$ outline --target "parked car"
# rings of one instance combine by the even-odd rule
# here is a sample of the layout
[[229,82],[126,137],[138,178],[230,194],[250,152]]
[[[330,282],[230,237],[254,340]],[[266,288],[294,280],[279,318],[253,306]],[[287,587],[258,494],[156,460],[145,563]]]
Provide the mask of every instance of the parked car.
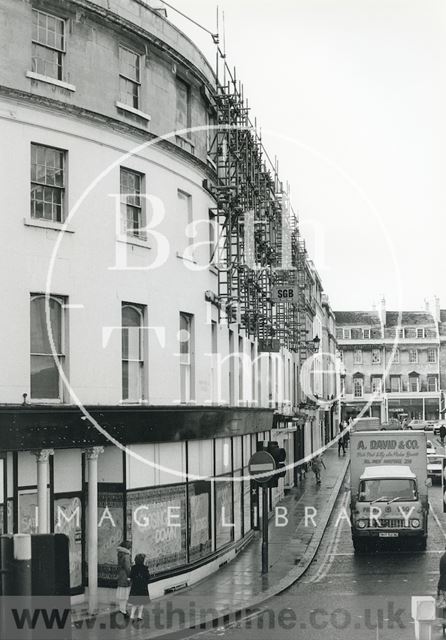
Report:
[[427,472],[428,478],[432,478],[432,482],[436,481],[441,483],[442,470],[443,462],[443,456],[432,454],[427,454]]
[[425,430],[434,431],[435,427],[437,421],[433,420],[427,420],[426,423]]
[[427,454],[430,455],[435,455],[436,453],[436,449],[432,442],[433,441],[427,440],[426,444],[427,446]]
[[414,419],[409,422],[408,427],[409,429],[416,430],[426,430],[427,421],[418,419]]
[[380,430],[401,430],[403,427],[401,422],[397,419],[392,418],[387,422],[385,422],[380,425]]

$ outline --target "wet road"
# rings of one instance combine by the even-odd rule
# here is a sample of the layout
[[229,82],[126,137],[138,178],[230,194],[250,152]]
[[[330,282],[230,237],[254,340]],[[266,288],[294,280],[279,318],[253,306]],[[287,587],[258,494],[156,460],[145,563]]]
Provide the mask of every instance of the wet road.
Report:
[[[339,519],[343,505],[348,507],[349,495],[346,491],[340,494],[319,550],[309,569],[300,581],[281,595],[265,603],[262,615],[256,614],[232,627],[200,632],[190,636],[202,640],[222,638],[229,640],[408,640],[415,637],[411,613],[411,595],[435,595],[438,576],[438,564],[446,542],[446,516],[442,510],[442,491],[440,486],[432,486],[429,491],[430,504],[428,548],[425,552],[416,551],[406,545],[398,546],[389,543],[366,555],[354,555],[349,524],[345,519]],[[441,637],[441,627],[437,622],[434,626],[433,640]]]

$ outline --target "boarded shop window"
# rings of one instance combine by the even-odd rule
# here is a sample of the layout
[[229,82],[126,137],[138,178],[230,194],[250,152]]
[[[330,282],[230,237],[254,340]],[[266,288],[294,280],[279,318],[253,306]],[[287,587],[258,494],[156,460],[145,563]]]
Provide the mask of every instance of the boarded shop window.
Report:
[[31,144],[31,218],[42,219],[54,222],[63,222],[65,218],[65,161],[66,151],[36,144]]
[[189,503],[189,561],[193,562],[210,554],[212,550],[211,506],[211,491],[212,483],[207,481],[197,481],[189,483],[188,487]]
[[233,481],[229,476],[227,480],[221,476],[215,483],[215,500],[216,522],[216,544],[217,550],[234,540],[234,527],[230,526],[233,522]]
[[[186,564],[187,560],[186,540],[187,536],[186,519],[186,511],[187,505],[185,484],[171,486],[159,487],[128,492],[127,497],[127,539],[132,541],[132,554],[145,553],[150,574],[153,576]],[[170,521],[177,526],[169,525]]]
[[33,9],[32,14],[33,21],[32,26],[32,71],[39,74],[59,80],[63,81],[63,65],[65,49],[65,20],[47,13]]

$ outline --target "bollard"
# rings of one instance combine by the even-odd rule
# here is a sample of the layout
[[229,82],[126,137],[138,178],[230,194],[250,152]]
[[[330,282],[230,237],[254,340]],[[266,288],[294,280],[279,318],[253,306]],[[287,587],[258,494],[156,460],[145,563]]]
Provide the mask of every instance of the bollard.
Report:
[[435,598],[431,596],[412,596],[411,606],[412,618],[414,622],[415,640],[431,640],[432,636],[432,624],[436,618],[436,605]]

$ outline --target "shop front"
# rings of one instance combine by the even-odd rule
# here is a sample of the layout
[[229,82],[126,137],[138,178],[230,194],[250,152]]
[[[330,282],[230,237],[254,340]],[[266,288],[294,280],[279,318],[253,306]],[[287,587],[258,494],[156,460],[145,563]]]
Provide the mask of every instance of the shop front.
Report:
[[[0,452],[0,533],[27,533],[60,532],[68,535],[70,547],[71,594],[82,594],[91,577],[90,561],[97,562],[97,586],[103,589],[107,599],[112,598],[116,584],[117,548],[124,539],[132,543],[132,554],[145,553],[153,583],[152,592],[155,597],[185,581],[191,583],[218,568],[218,563],[232,556],[251,538],[257,506],[249,479],[243,478],[248,472],[248,462],[259,440],[271,439],[272,411],[256,410],[255,420],[248,410],[228,412],[220,428],[206,436],[203,425],[211,421],[204,410],[191,410],[186,424],[183,413],[177,412],[177,431],[164,431],[164,441],[171,435],[171,441],[129,442],[121,449],[105,442],[101,445],[68,447],[67,437],[56,430],[48,442],[50,428],[42,431],[44,449],[24,445],[20,451],[13,448],[16,433],[10,444],[11,450]],[[39,485],[36,461],[46,460],[48,484]],[[48,517],[45,524],[39,523],[37,506],[41,505],[42,493],[46,496]],[[90,548],[90,526],[97,528],[97,546]],[[89,501],[93,491],[97,494],[97,512],[92,511]],[[98,437],[86,430],[76,436],[80,439]],[[284,428],[281,443],[295,435]],[[178,430],[183,430],[186,439],[178,441]],[[29,429],[33,439],[37,437],[36,431]],[[98,477],[94,487],[89,480]]]
[[412,420],[412,419],[425,420],[438,420],[440,415],[440,405],[438,397],[428,397],[423,396],[414,398],[388,398],[388,418],[392,418]]

